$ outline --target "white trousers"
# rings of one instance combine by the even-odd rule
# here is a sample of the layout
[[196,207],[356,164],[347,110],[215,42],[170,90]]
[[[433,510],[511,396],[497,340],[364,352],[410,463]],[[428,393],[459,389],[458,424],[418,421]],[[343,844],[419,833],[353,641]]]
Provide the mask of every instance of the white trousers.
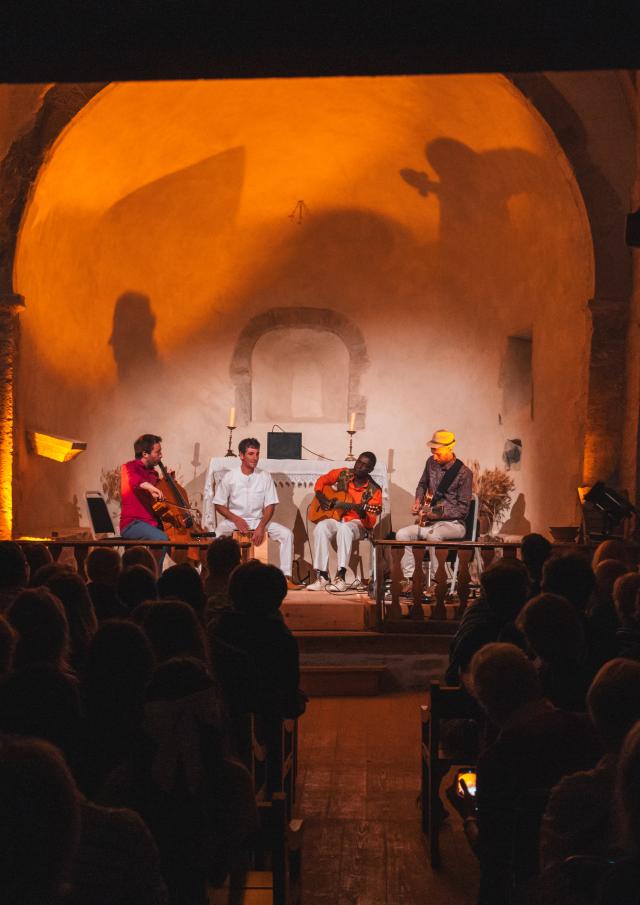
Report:
[[[416,524],[399,529],[396,533],[396,540],[403,542],[415,540],[423,540],[442,541],[463,538],[466,532],[466,528],[464,524],[458,521],[443,521],[435,522],[427,526],[422,527]],[[405,578],[411,578],[414,572],[415,562],[412,548],[408,546],[405,550],[401,562],[402,571]],[[428,548],[433,572],[437,569],[438,563],[434,548]]]
[[348,567],[354,541],[363,539],[366,534],[364,527],[358,518],[347,521],[338,521],[332,518],[328,518],[316,523],[313,540],[314,548],[313,563],[317,571],[328,571],[329,558],[331,546],[331,542],[335,537],[338,556],[338,570]]
[[[287,577],[292,577],[293,547],[293,532],[289,529],[274,521],[270,521],[267,525],[266,531],[269,538],[277,542],[280,546],[280,568]],[[217,536],[223,536],[230,535],[237,529],[234,523],[226,519],[220,519],[216,527],[216,532]]]

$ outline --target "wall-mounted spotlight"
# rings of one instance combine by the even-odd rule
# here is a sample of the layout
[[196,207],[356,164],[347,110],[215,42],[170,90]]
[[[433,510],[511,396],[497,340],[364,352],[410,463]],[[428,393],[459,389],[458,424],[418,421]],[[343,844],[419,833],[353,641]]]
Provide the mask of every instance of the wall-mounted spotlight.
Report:
[[86,442],[48,434],[42,432],[27,430],[27,440],[32,452],[40,456],[60,462],[68,462],[75,458],[87,448]]

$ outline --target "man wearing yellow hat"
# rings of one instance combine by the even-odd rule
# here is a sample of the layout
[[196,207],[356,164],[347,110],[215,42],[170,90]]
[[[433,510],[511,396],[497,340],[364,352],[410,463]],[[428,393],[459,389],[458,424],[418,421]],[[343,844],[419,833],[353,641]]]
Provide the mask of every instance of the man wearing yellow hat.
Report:
[[[436,431],[427,445],[431,451],[416,490],[412,513],[421,516],[416,524],[399,529],[396,533],[396,539],[400,541],[426,540],[443,541],[464,538],[466,531],[465,520],[470,508],[472,496],[472,472],[453,452],[456,440],[454,433],[441,429]],[[407,546],[402,559],[402,568],[405,579],[410,579],[413,574],[415,562],[411,548]],[[431,548],[430,553],[432,568],[437,568],[435,549]]]

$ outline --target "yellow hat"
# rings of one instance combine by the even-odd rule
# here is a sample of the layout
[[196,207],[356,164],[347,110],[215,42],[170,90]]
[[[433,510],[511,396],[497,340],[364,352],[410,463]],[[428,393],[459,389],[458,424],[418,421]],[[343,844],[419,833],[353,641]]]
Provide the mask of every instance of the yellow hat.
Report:
[[434,434],[428,445],[431,449],[446,447],[452,447],[455,445],[456,439],[453,432],[443,429],[439,429]]

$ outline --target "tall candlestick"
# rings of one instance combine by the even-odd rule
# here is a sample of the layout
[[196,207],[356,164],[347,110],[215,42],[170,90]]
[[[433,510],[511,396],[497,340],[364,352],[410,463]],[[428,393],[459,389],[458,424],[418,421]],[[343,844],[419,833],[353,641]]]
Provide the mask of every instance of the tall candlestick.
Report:
[[229,413],[229,418],[227,427],[230,429],[235,428],[236,424],[236,411],[235,407],[231,407]]
[[227,452],[225,453],[225,457],[235,457],[236,455],[232,449],[232,441],[233,431],[236,427],[232,425],[228,425],[229,435]]
[[347,432],[349,436],[349,451],[346,457],[345,456],[345,461],[354,461],[355,457],[353,454],[352,449],[353,437],[356,432],[354,429],[349,429]]
[[353,432],[355,429],[355,423],[356,413],[352,411],[350,418],[349,425],[349,429],[348,427],[349,432]]

